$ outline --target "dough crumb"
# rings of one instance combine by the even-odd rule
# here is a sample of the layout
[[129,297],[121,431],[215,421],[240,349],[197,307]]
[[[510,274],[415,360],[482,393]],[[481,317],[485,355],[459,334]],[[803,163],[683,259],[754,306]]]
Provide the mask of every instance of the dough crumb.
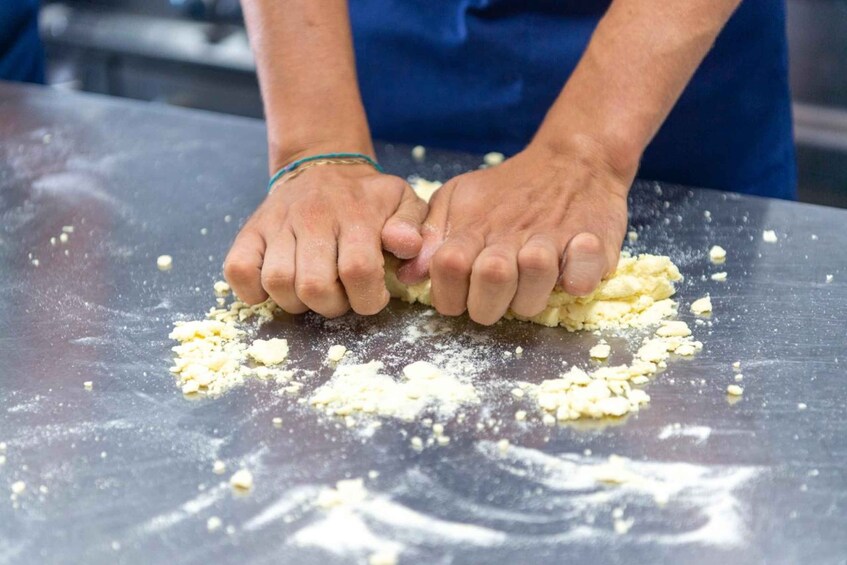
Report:
[[229,482],[232,488],[237,491],[248,491],[252,489],[254,484],[254,480],[251,472],[246,469],[240,469],[232,475]]
[[73,225],[64,225],[66,226],[62,226],[61,230],[64,234],[65,233],[69,234],[74,232],[75,228]]
[[368,560],[368,565],[396,565],[398,562],[398,557],[396,552],[390,551],[380,551],[371,555]]
[[744,390],[742,387],[736,384],[728,385],[726,390],[728,395],[735,396],[740,396],[743,394]]
[[212,470],[214,474],[220,475],[226,472],[226,465],[222,460],[217,460],[213,463]]
[[638,239],[638,233],[635,231],[629,231],[627,234],[627,238],[629,243],[635,243]]
[[690,307],[691,312],[695,314],[700,316],[708,314],[712,312],[712,304],[709,296],[708,295],[693,302]]
[[600,360],[604,360],[608,358],[611,352],[611,348],[606,342],[601,342],[592,347],[589,352],[590,357],[594,359]]
[[725,272],[719,272],[711,275],[711,280],[719,282],[723,282],[727,280],[728,274]]
[[825,277],[825,282],[828,284],[833,282],[834,276],[831,274],[827,274]]
[[17,481],[11,484],[11,491],[13,495],[18,495],[23,493],[26,489],[26,485],[24,481]]
[[185,395],[190,395],[198,393],[200,389],[200,384],[196,381],[190,381],[182,384],[182,393]]
[[741,369],[741,363],[740,361],[736,361],[732,363],[732,368],[737,371]]
[[419,145],[412,148],[411,153],[412,158],[417,162],[421,162],[425,160],[426,154],[426,150],[424,146]]
[[525,393],[523,389],[516,387],[511,390],[512,397],[513,396],[516,398],[520,398],[524,397]]
[[797,406],[798,410],[803,410],[807,409],[807,405],[808,404],[800,402],[802,403],[798,403]]
[[289,351],[287,340],[279,338],[273,338],[269,340],[256,339],[247,349],[246,354],[257,362],[263,365],[276,365],[282,363],[287,358]]
[[526,420],[527,412],[524,410],[517,410],[515,414],[515,420],[518,421],[522,421]]
[[420,452],[423,448],[423,442],[421,438],[416,436],[412,437],[410,443],[412,448]]
[[485,154],[483,158],[484,163],[489,167],[492,167],[500,164],[506,159],[503,153],[497,152],[490,152]]
[[93,382],[91,381],[86,381],[82,383],[85,390],[90,391],[93,389]]
[[281,428],[283,423],[283,422],[281,417],[274,417],[272,420],[272,425],[276,428]]
[[523,354],[524,350],[521,346],[517,346],[515,350],[515,355],[517,358],[521,358]]
[[764,230],[762,234],[762,238],[764,242],[769,243],[776,243],[778,240],[778,236],[774,230]]
[[207,531],[211,532],[215,531],[221,528],[222,522],[220,518],[216,516],[213,516],[207,519]]
[[497,442],[498,451],[499,450],[501,454],[505,454],[509,449],[511,444],[509,440],[505,438],[501,439]]
[[159,270],[164,271],[171,270],[173,263],[173,258],[169,255],[162,255],[157,258],[156,264]]
[[335,488],[327,488],[320,492],[315,503],[320,507],[326,509],[343,506],[351,506],[360,503],[366,499],[368,494],[364,486],[364,482],[362,478],[342,480],[338,481]]
[[348,350],[344,345],[337,344],[331,346],[328,351],[326,357],[328,362],[339,362],[346,354]]
[[619,535],[623,535],[627,533],[631,529],[634,524],[634,519],[630,518],[628,519],[616,519],[613,521],[613,525],[615,533]]
[[711,262],[717,264],[723,263],[727,256],[727,252],[722,246],[715,245],[710,249],[709,253],[709,257]]
[[231,289],[230,285],[224,281],[216,281],[213,286],[215,294],[219,297],[225,297],[230,293]]
[[59,241],[63,244],[67,243],[69,239],[69,238],[68,234],[63,232],[64,233],[61,233],[59,237]]

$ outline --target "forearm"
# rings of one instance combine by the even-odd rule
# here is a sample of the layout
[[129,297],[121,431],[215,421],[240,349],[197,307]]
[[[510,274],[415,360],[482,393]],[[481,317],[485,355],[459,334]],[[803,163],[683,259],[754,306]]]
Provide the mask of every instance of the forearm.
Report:
[[295,158],[314,152],[351,151],[374,154],[368,126],[358,87],[347,5],[345,0],[328,0],[317,2],[310,0],[242,0],[243,8],[252,48],[255,56],[268,129],[269,167],[273,171]]
[[554,153],[567,152],[575,147],[590,152],[602,152],[609,165],[619,170],[635,170],[642,153],[665,119],[740,0],[691,0],[684,2],[667,2],[663,0],[615,0],[598,26],[582,59],[546,117],[533,143],[552,149]]

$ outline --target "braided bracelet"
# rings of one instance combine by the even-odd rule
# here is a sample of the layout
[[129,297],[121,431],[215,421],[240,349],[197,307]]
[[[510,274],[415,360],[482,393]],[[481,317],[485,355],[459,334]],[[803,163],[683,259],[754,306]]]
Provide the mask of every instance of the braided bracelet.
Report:
[[272,176],[268,184],[268,192],[270,192],[278,181],[285,181],[294,178],[307,169],[316,166],[332,164],[337,165],[347,165],[366,164],[371,166],[379,172],[384,173],[384,169],[372,158],[367,155],[359,153],[329,153],[325,154],[320,154],[299,159],[283,167]]

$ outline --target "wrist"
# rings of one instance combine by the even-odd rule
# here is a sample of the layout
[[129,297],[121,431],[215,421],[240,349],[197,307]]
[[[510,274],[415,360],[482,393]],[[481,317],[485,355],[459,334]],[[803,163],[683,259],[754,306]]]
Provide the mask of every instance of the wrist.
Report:
[[628,189],[634,178],[638,169],[642,151],[634,147],[623,147],[592,132],[566,130],[550,134],[542,128],[525,150],[541,158],[550,166],[564,168],[572,167],[576,164],[593,171],[602,171],[610,174]]
[[295,141],[289,140],[279,143],[269,140],[269,170],[271,175],[286,166],[297,160],[320,154],[341,153],[360,153],[375,159],[375,152],[371,141],[368,136],[336,136],[330,142],[316,139]]

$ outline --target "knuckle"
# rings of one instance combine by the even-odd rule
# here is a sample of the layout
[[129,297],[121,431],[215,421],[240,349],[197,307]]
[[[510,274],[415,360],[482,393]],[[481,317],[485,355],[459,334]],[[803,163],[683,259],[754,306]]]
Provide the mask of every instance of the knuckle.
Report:
[[432,261],[432,267],[438,273],[449,278],[464,278],[471,274],[472,266],[472,261],[463,250],[453,247],[443,248],[436,253]]
[[275,293],[288,291],[293,289],[294,283],[294,273],[283,269],[275,268],[273,269],[263,269],[261,276],[262,287],[270,293]]
[[321,300],[331,295],[333,288],[332,280],[330,281],[315,277],[306,277],[295,281],[295,292],[300,299],[307,303],[310,301]]
[[589,294],[597,287],[597,282],[583,278],[577,278],[575,279],[565,280],[563,286],[566,293],[576,296],[584,296]]
[[353,283],[361,283],[382,277],[382,265],[371,258],[357,254],[341,261],[339,265],[339,275],[342,281]]
[[604,254],[604,248],[603,243],[598,236],[592,233],[586,233],[584,232],[574,237],[569,246],[568,252],[593,255],[598,254]]
[[256,271],[255,266],[248,261],[237,257],[226,257],[223,269],[226,280],[232,284],[237,285],[247,282],[256,275]]
[[507,258],[499,255],[490,255],[481,259],[479,263],[479,275],[486,282],[494,284],[505,284],[514,281],[517,275],[514,263]]
[[518,255],[518,262],[520,270],[539,273],[558,269],[558,258],[552,250],[539,246],[530,246],[522,248]]

